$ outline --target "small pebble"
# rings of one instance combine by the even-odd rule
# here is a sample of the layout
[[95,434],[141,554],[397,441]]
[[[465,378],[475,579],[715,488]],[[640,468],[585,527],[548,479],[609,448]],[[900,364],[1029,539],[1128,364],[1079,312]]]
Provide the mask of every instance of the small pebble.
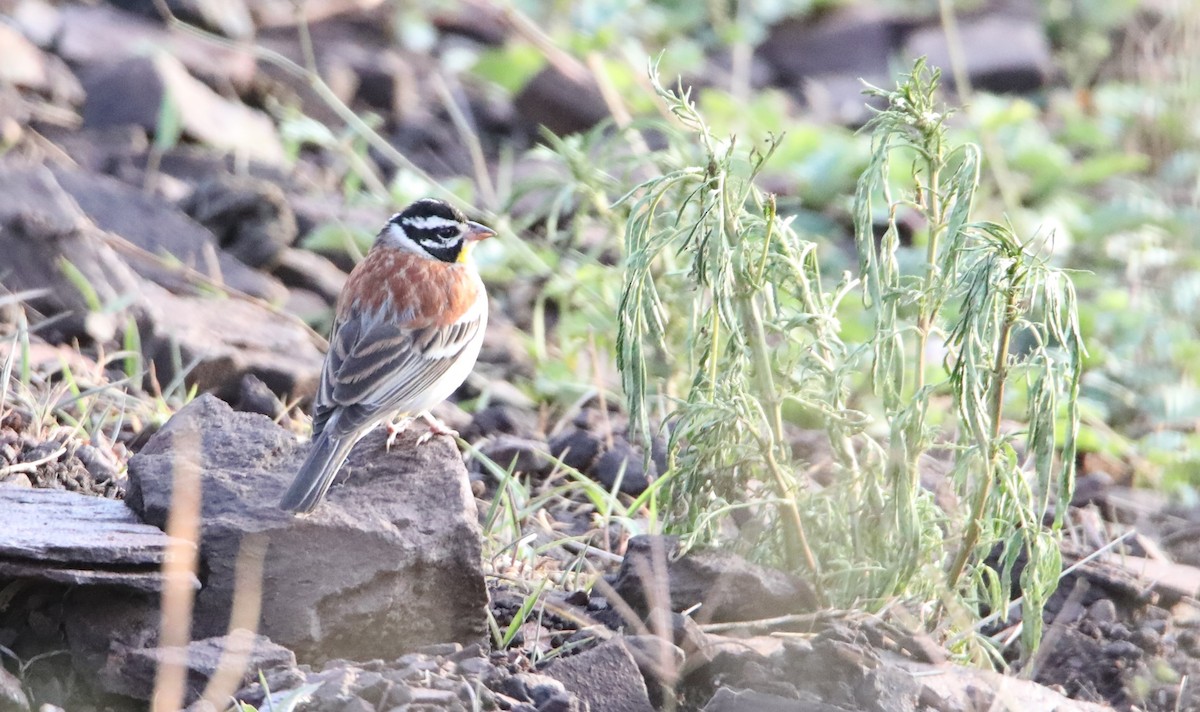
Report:
[[1118,619],[1114,602],[1110,599],[1105,598],[1097,601],[1088,609],[1088,616],[1094,621],[1098,623],[1113,623]]

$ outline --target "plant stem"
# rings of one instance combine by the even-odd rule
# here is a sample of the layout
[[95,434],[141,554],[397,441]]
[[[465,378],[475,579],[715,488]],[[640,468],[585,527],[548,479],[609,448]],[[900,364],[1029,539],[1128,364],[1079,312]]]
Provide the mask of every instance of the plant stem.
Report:
[[1010,268],[1002,329],[997,343],[991,381],[989,411],[991,420],[988,441],[978,444],[988,454],[984,480],[973,502],[970,520],[961,545],[948,572],[948,588],[955,589],[969,557],[979,540],[983,515],[997,469],[996,461],[1001,452],[1000,429],[1005,385],[1008,374],[1008,354],[1011,342],[1011,334],[1017,319],[1017,305],[1020,289],[1015,279],[1018,263],[1014,262]]
[[750,347],[753,354],[756,374],[759,382],[760,399],[768,414],[771,430],[765,450],[766,459],[780,497],[785,503],[784,510],[796,538],[784,537],[790,567],[794,567],[798,558],[795,546],[799,545],[807,566],[814,574],[819,573],[818,565],[810,547],[795,497],[796,482],[789,479],[779,466],[775,451],[785,443],[781,402],[776,389],[761,314],[756,295],[751,294],[741,297],[742,317],[745,329],[749,336]]

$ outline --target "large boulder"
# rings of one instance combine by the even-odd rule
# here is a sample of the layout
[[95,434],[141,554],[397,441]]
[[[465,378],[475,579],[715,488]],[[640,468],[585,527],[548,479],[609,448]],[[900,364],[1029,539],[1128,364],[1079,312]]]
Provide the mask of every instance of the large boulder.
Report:
[[242,545],[267,547],[263,564],[260,632],[295,652],[300,660],[393,658],[416,647],[441,642],[469,643],[484,638],[486,594],[481,567],[481,541],[475,505],[468,488],[466,471],[456,447],[442,437],[416,447],[415,440],[425,429],[414,426],[387,452],[383,428],[362,440],[349,456],[345,484],[335,485],[324,503],[312,515],[297,517],[278,509],[277,503],[308,448],[263,415],[236,412],[214,397],[201,396],[176,414],[131,461],[128,504],[148,522],[165,528],[176,476],[193,470],[178,463],[197,462],[200,488],[200,568],[203,585],[195,601],[193,638],[221,635],[226,631],[235,589],[235,572]]

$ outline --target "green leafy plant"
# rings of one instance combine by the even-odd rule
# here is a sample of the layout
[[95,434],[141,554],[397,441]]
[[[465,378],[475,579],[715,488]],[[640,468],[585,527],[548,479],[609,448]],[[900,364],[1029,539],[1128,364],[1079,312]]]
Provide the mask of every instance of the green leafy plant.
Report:
[[[940,599],[973,611],[1006,607],[1018,556],[1028,557],[1020,578],[1026,613],[1026,641],[1032,648],[1039,636],[1040,607],[1056,583],[1060,564],[1055,539],[1064,511],[1049,530],[1040,524],[1052,501],[1070,497],[1082,349],[1071,282],[1005,226],[971,222],[971,203],[979,181],[979,150],[971,144],[949,144],[943,110],[934,103],[939,74],[919,63],[895,91],[868,90],[888,103],[871,124],[874,153],[858,185],[854,214],[861,273],[826,288],[814,242],[801,238],[754,183],[779,140],[741,149],[735,139],[717,139],[685,93],[658,90],[683,128],[662,160],[676,163],[627,194],[626,283],[620,310],[618,353],[633,428],[649,438],[653,419],[669,425],[669,524],[691,543],[736,546],[766,562],[808,571],[828,603],[878,609],[897,598],[911,600],[932,627],[944,619],[926,604]],[[835,473],[826,487],[814,488],[790,446],[789,430],[799,424],[816,424],[825,433]],[[938,508],[919,480],[934,445],[949,452],[954,493],[966,504],[949,513]],[[845,341],[840,320],[860,293],[873,327],[861,344]],[[897,220],[906,210],[922,217],[924,258],[902,253]],[[1025,428],[1002,428],[1014,391],[1023,397]],[[897,154],[912,167],[906,187],[892,185]],[[1002,551],[996,571],[983,563],[996,544]],[[875,237],[873,216],[887,215],[885,234]]]

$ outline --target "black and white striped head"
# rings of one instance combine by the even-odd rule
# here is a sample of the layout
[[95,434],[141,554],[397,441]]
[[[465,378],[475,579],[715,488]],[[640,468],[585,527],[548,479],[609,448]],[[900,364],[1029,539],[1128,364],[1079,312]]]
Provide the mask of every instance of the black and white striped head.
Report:
[[427,198],[416,201],[399,213],[393,215],[381,234],[380,239],[388,244],[438,260],[451,263],[466,261],[475,242],[496,235],[494,231],[478,223],[468,220],[461,211],[441,200]]

